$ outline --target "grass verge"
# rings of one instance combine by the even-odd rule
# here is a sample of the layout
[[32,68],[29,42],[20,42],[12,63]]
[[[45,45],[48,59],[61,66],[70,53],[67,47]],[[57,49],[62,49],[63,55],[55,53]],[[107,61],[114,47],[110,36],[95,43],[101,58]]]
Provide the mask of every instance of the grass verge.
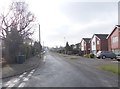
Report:
[[61,56],[72,60],[79,59],[80,59],[80,56],[71,55],[63,54],[57,53]]
[[71,57],[70,59],[74,59],[73,60],[75,59],[79,59],[75,57]]
[[119,70],[120,66],[117,64],[103,64],[105,65],[100,65],[100,69],[101,69],[115,73],[120,75],[120,68]]

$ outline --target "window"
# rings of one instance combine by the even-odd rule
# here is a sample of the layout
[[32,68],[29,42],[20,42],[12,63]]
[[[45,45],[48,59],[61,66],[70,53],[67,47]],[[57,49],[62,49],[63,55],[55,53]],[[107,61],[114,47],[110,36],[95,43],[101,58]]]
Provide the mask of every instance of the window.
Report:
[[95,45],[95,42],[93,42],[93,45]]
[[115,36],[113,37],[112,38],[112,43],[114,43],[118,42],[118,38],[119,37]]
[[101,44],[99,43],[101,42],[97,41],[97,45]]

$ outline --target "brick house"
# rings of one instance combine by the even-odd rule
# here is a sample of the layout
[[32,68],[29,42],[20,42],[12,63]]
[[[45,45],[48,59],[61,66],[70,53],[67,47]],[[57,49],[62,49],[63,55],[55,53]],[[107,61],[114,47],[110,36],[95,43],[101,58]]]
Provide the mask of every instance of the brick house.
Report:
[[91,53],[90,52],[90,42],[91,38],[82,38],[81,43],[80,41],[80,46],[82,47],[80,47],[83,55]]
[[90,43],[91,41],[91,53],[95,54],[95,56],[97,52],[100,51],[107,51],[108,49],[108,40],[106,39],[108,35],[109,34],[94,34],[92,37]]
[[113,51],[114,53],[118,55],[119,54],[120,56],[120,25],[116,25],[113,30],[108,36],[107,38],[108,40],[108,49],[109,51]]

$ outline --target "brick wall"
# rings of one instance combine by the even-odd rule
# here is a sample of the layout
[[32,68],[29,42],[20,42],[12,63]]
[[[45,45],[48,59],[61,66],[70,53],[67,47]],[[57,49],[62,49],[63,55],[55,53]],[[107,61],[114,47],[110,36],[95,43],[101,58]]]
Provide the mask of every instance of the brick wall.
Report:
[[[118,42],[114,43],[112,43],[112,38],[115,36],[119,37],[118,36],[118,29],[116,29],[113,33],[110,38],[111,39],[111,43],[109,44],[111,44],[111,48],[114,49],[118,48]],[[118,38],[118,40],[119,40],[119,39]]]

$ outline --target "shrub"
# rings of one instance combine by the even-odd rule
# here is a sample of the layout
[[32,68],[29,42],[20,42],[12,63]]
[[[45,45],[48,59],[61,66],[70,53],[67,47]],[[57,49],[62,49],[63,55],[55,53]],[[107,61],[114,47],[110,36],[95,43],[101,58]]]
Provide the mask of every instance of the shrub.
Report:
[[87,54],[85,55],[84,56],[84,57],[89,58],[94,58],[96,56],[93,54]]
[[89,55],[90,58],[94,58],[96,56],[93,54],[89,54]]
[[67,54],[70,55],[72,54],[72,51],[68,51]]

